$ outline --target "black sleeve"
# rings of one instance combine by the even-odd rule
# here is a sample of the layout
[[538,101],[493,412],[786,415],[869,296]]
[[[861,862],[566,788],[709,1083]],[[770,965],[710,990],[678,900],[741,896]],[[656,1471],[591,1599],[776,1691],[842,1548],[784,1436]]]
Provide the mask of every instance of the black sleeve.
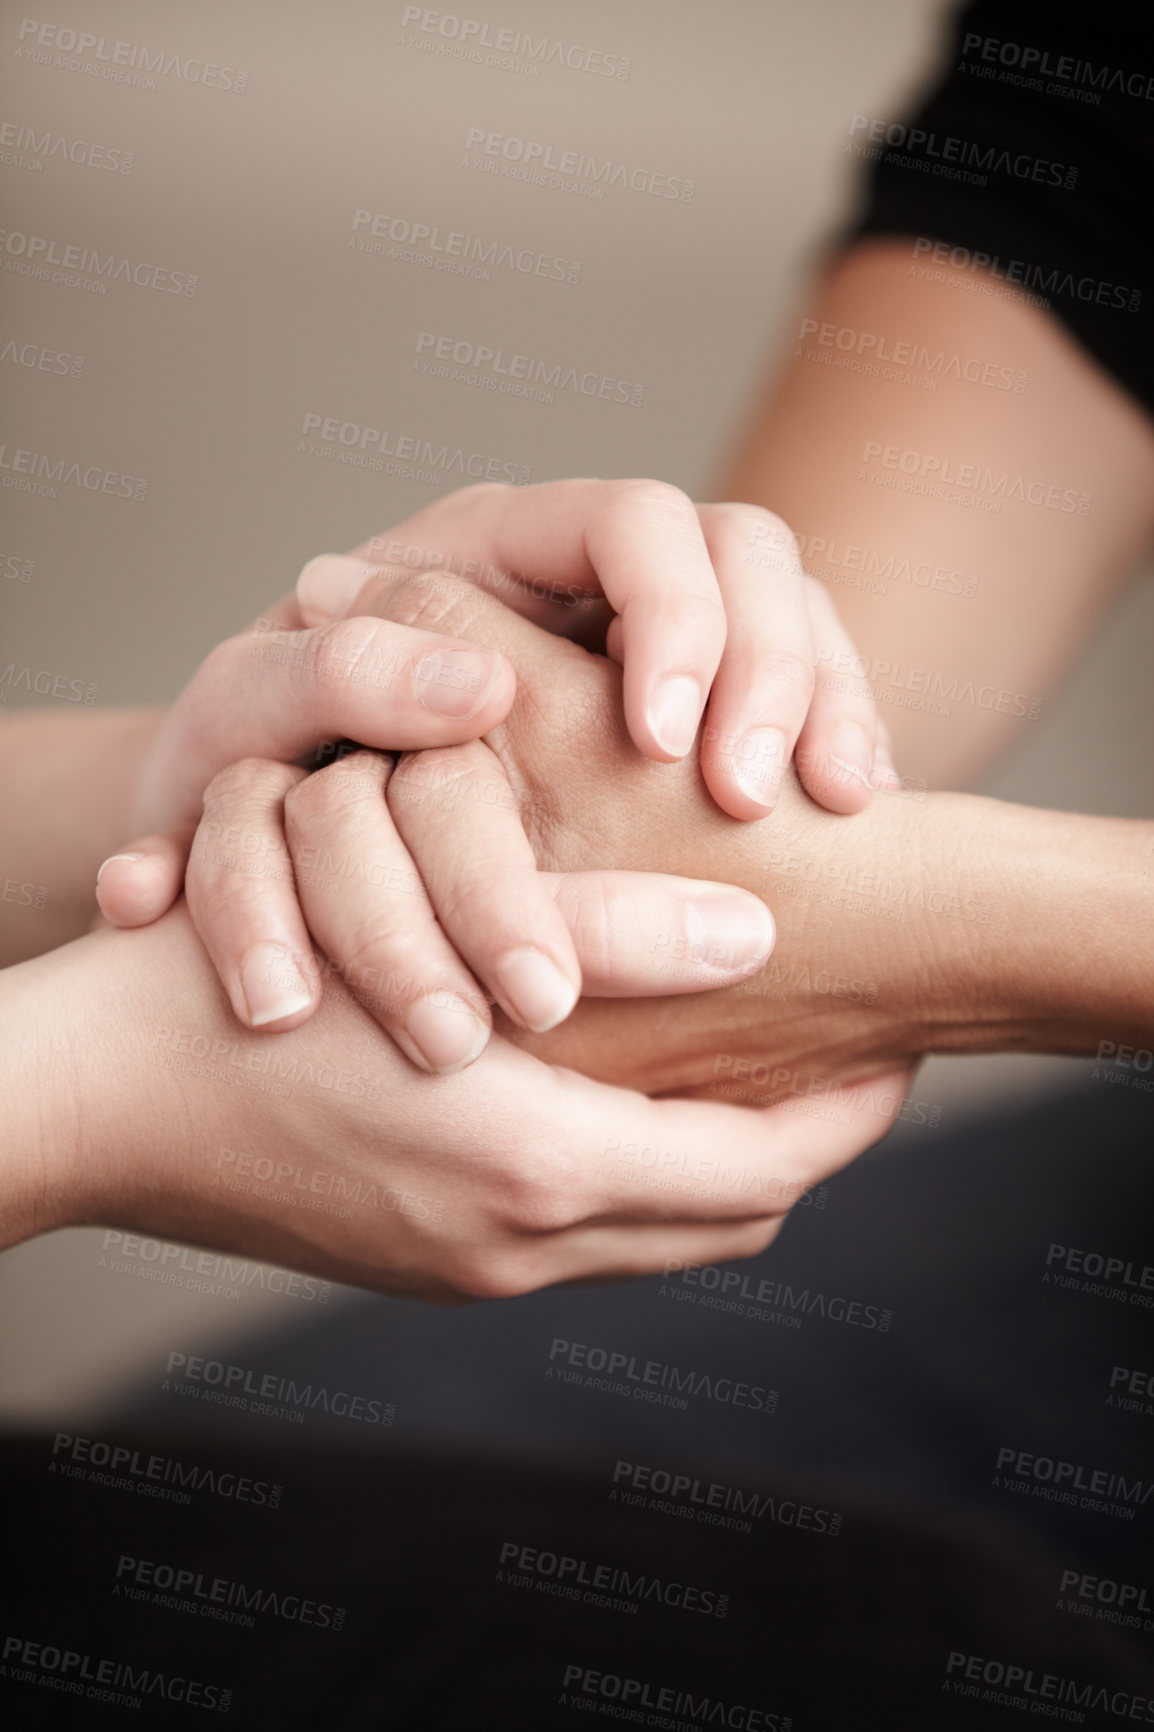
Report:
[[1154,414],[1154,206],[1154,9],[1149,0],[974,0],[951,20],[943,76],[910,117],[857,116],[851,120],[849,151],[873,163],[865,190],[865,210],[849,237],[908,236],[915,270],[992,270],[1009,294],[1021,292],[1044,304],[1078,342],[1148,410]]

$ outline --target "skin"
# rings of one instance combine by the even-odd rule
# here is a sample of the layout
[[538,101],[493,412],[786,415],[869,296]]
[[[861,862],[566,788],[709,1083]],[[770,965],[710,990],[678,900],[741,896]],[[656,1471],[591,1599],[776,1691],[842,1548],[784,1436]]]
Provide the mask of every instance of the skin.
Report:
[[[778,1109],[762,1114],[690,1102],[655,1102],[543,1064],[499,1038],[469,1071],[450,1077],[423,1076],[386,1038],[349,988],[329,979],[319,1009],[304,1028],[275,1036],[239,1028],[182,904],[142,931],[99,931],[0,975],[0,1049],[6,1105],[5,1158],[0,1177],[4,1242],[87,1221],[237,1251],[345,1282],[437,1301],[498,1297],[565,1280],[613,1278],[661,1269],[668,1260],[706,1261],[753,1254],[767,1244],[800,1191],[841,1166],[886,1127],[875,1112],[849,1103],[833,1132]],[[688,1176],[679,1186],[655,1191],[608,1154],[622,1146],[670,1150]],[[698,1162],[721,1146],[732,1159],[730,1175],[694,1182]]]
[[[867,665],[867,678],[847,682],[867,691],[871,663],[921,671],[1044,700],[1085,642],[1097,618],[1126,581],[1154,533],[1154,428],[1139,406],[1085,354],[1051,313],[1001,294],[1006,285],[979,272],[945,270],[945,283],[924,279],[909,240],[861,245],[834,263],[804,310],[804,319],[832,331],[828,348],[806,335],[756,402],[720,483],[730,495],[773,506],[798,537],[808,570],[823,579]],[[874,680],[902,774],[948,789],[962,786],[1021,737],[1030,720],[973,704],[955,703],[948,718],[888,701],[907,690],[883,669]],[[858,480],[862,469],[900,483],[901,472],[861,460],[868,442],[966,463],[1090,496],[1087,515],[1007,500],[997,514]],[[838,331],[879,334],[929,351],[993,362],[1027,378],[1021,394],[942,377],[934,392],[807,359],[809,352],[833,360]],[[976,582],[972,598],[894,578],[883,595],[855,585],[843,550],[854,547]]]
[[[588,858],[626,870],[638,861],[700,871],[724,857],[724,879],[754,885],[781,916],[782,937],[762,981],[702,1000],[674,999],[657,1014],[630,1004],[585,1003],[562,1029],[520,1041],[601,1076],[628,1074],[649,1088],[808,1096],[791,1123],[804,1128],[816,1099],[825,1140],[836,1139],[839,1113],[877,1112],[896,1079],[878,1075],[874,1092],[831,1095],[833,1075],[871,1076],[895,1050],[1092,1050],[1101,1037],[1151,1043],[1147,966],[1133,935],[1150,929],[1152,825],[1042,813],[960,795],[886,796],[850,823],[816,809],[788,782],[770,830],[726,821],[707,800],[697,763],[639,763],[623,732],[616,670],[570,646],[554,645],[535,696],[527,629],[440,582],[434,593],[408,578],[387,605],[403,621],[498,633],[518,666],[518,704],[487,738],[513,787],[540,860],[555,869],[581,870]],[[934,397],[887,382],[795,364],[758,418],[725,491],[773,502],[804,538],[851,541],[981,580],[960,621],[948,597],[896,583],[885,600],[833,584],[867,657],[911,658],[939,674],[1041,695],[1148,536],[1154,445],[1146,420],[1049,320],[1032,309],[928,288],[908,298],[908,248],[863,248],[836,269],[822,290],[818,322],[900,322],[902,337],[1008,358],[1029,375],[1029,389],[1009,410],[991,393],[946,384]],[[1089,494],[1093,510],[1084,519],[1011,504],[993,515],[858,483],[863,446],[952,453]],[[946,730],[929,717],[894,707],[902,767],[935,780],[962,780],[1011,736],[1012,723],[996,710],[963,709]],[[53,1139],[43,1126],[23,1173],[46,1176]],[[867,1005],[816,983],[840,978],[876,986]],[[147,1219],[131,1170],[125,1177],[128,1214]],[[18,1005],[14,1034],[38,1028],[34,1005]],[[832,882],[839,905],[797,889]],[[880,903],[907,910],[900,921],[877,919]],[[22,1194],[43,1196],[53,1188],[26,1177]],[[150,1207],[164,1217],[167,1175]],[[392,782],[390,805],[404,788],[408,765]],[[16,1091],[25,1124],[33,1115],[26,1092]]]
[[[99,871],[99,905],[114,925],[141,925],[173,903],[189,867],[189,907],[239,1019],[249,1027],[297,1028],[318,1004],[309,934],[347,969],[406,985],[367,1000],[381,1024],[414,1063],[443,1075],[478,1058],[489,1034],[489,1000],[524,1030],[542,1033],[568,1017],[579,995],[618,996],[611,974],[587,974],[554,893],[541,879],[499,764],[481,780],[459,778],[460,814],[472,842],[451,874],[426,872],[423,885],[380,797],[388,768],[360,773],[243,767],[250,753],[285,758],[323,732],[388,746],[432,745],[406,697],[406,674],[436,657],[470,661],[465,641],[356,614],[348,606],[385,552],[397,577],[416,565],[435,586],[460,566],[527,616],[542,615],[573,636],[601,643],[621,668],[624,725],[641,755],[659,763],[684,758],[689,741],[670,751],[649,723],[668,685],[711,687],[698,762],[718,807],[746,820],[773,810],[791,751],[809,792],[828,809],[852,814],[867,807],[873,789],[898,782],[871,695],[814,685],[821,659],[855,654],[827,595],[787,550],[777,562],[768,608],[745,557],[758,538],[785,531],[770,512],[737,505],[695,506],[676,490],[655,482],[577,480],[524,489],[482,485],[458,491],[349,555],[318,556],[305,565],[294,596],[214,651],[162,726],[142,776],[136,806],[142,821],[174,821],[206,806],[191,863],[187,824],[123,844]],[[355,884],[327,887],[312,861],[344,858],[363,803],[377,898],[360,897]],[[500,655],[477,675],[477,701],[450,717],[480,735],[509,708],[512,674]],[[334,780],[344,798],[326,807],[327,828],[306,844],[311,807]],[[698,906],[701,942],[713,944],[717,898]],[[422,706],[443,694],[427,678],[415,688]],[[756,931],[741,936],[766,954],[764,913]],[[697,728],[703,699],[694,701],[690,733]],[[299,843],[290,868],[286,834]]]
[[[724,488],[782,511],[826,578],[884,698],[914,694],[932,677],[989,694],[990,703],[955,703],[948,718],[903,703],[886,704],[903,769],[932,783],[964,781],[1029,723],[1012,712],[1044,696],[1150,536],[1154,440],[1145,417],[1044,312],[1016,301],[912,276],[907,243],[862,246],[833,267],[806,318],[814,329],[880,331],[914,345],[1006,363],[1026,384],[1008,393],[943,378],[934,393],[810,360],[794,357],[760,408]],[[780,934],[760,1011],[774,1026],[769,1069],[797,1071],[815,1062],[782,1026],[805,977],[874,983],[872,1008],[815,990],[799,1021],[829,1053],[828,1075],[848,1059],[866,1066],[895,1050],[1041,1049],[1092,1052],[1101,1040],[1146,1026],[1129,933],[1146,929],[1148,827],[953,800],[903,800],[854,820],[852,858],[844,858],[842,831],[795,801],[778,806],[770,871],[744,859],[748,839],[731,829],[724,838],[725,871],[758,889],[778,914]],[[767,1043],[719,997],[708,1009],[713,1045],[687,1008],[664,1012],[663,1038],[682,1020],[690,1032],[676,1057],[665,1048],[642,1069],[645,1038],[626,1042],[627,1006],[582,1006],[553,1047],[597,1073],[644,1077],[646,1087],[709,1087],[691,1050],[711,1052],[722,1077]],[[1089,498],[1087,515],[1007,500],[996,514],[858,480],[867,444],[953,456]],[[876,549],[922,571],[975,579],[972,597],[895,579],[884,596],[848,583],[844,555],[823,568],[819,545]],[[818,873],[836,885],[899,885],[909,917],[899,923],[875,918],[885,890],[840,897],[839,917],[819,920],[808,880]],[[562,765],[577,811],[598,812],[597,799],[570,731]],[[581,858],[557,846],[558,824],[536,834],[548,864]],[[754,569],[772,571],[786,545],[761,536]],[[646,863],[669,864],[660,834],[648,831]],[[869,692],[851,663],[848,680],[831,667],[830,682]],[[492,743],[516,739],[523,704]],[[433,615],[483,630],[469,611]],[[692,834],[707,837],[713,818],[701,809]],[[916,918],[918,894],[933,900],[934,917]],[[602,810],[594,827],[599,843],[614,833]],[[922,860],[928,883],[910,885],[910,864]],[[1081,900],[1093,894],[1096,914],[1088,923]],[[634,820],[639,792],[631,787],[627,809]],[[621,754],[621,771],[644,770]]]
[[[167,716],[23,717],[4,729],[0,789],[21,801],[8,840],[14,876],[43,875],[52,912],[6,900],[8,955],[47,951],[0,974],[0,1042],[7,1131],[0,1190],[5,1241],[85,1221],[219,1245],[344,1280],[436,1300],[496,1296],[565,1280],[608,1279],[683,1261],[752,1254],[769,1242],[795,1198],[884,1133],[901,1094],[895,1077],[884,1109],[847,1102],[834,1133],[781,1110],[752,1115],[728,1106],[660,1103],[553,1068],[498,1038],[468,1075],[422,1075],[381,1035],[373,989],[317,969],[305,1026],[241,1032],[182,903],[143,932],[103,931],[61,944],[90,918],[88,873],[127,813],[178,823],[209,794],[194,878],[201,889],[220,859],[232,820],[251,825],[309,783],[329,792],[374,765],[379,816],[384,760],[365,751],[313,778],[273,760],[261,786],[229,757],[241,722],[266,750],[293,757],[333,734],[428,746],[481,733],[507,712],[514,678],[503,656],[416,625],[363,617],[306,627],[292,601],[253,632],[222,646]],[[593,988],[658,995],[745,977],[772,942],[772,924],[761,901],[729,886],[599,871],[540,879],[526,852],[519,894],[544,895]],[[647,965],[651,949],[667,937],[693,952],[688,915],[722,901],[755,938],[744,954],[700,961],[691,953],[657,976]],[[468,706],[431,704],[427,658],[461,654],[482,667]],[[619,1147],[662,1148],[686,1166],[683,1184],[656,1192],[606,1154]],[[138,863],[162,875],[180,854],[179,830]],[[732,1153],[732,1173],[695,1176],[718,1146]],[[349,1208],[300,1209],[300,1193],[354,1199]],[[233,896],[261,881],[232,873]],[[380,664],[386,681],[349,678]],[[39,818],[46,788],[54,794],[53,816]],[[365,1189],[392,1201],[364,1204]],[[305,831],[312,790],[300,804]]]
[[[581,870],[593,858],[620,870],[656,863],[683,872],[721,871],[761,896],[778,916],[779,941],[766,967],[749,981],[705,998],[680,997],[661,1007],[584,1002],[564,1026],[543,1037],[518,1036],[534,1051],[596,1076],[656,1091],[712,1091],[757,1102],[870,1075],[924,1052],[1013,1050],[1089,1052],[1106,1036],[1148,1044],[1154,1029],[1145,958],[1132,939],[1154,915],[1154,882],[1146,872],[1154,825],[1043,812],[967,795],[880,795],[853,820],[822,811],[790,782],[772,819],[737,826],[711,804],[697,764],[657,766],[640,760],[621,726],[617,668],[492,606],[472,590],[411,576],[372,580],[355,605],[499,643],[518,669],[518,694],[506,720],[468,753],[491,749],[513,786],[539,863],[553,870]],[[439,823],[427,797],[406,811],[405,784],[420,777],[422,788],[455,761],[455,751],[407,757],[390,782],[389,805],[414,857],[469,846],[447,803]],[[761,1081],[731,1093],[747,1066]],[[1096,917],[1084,916],[1092,892]]]

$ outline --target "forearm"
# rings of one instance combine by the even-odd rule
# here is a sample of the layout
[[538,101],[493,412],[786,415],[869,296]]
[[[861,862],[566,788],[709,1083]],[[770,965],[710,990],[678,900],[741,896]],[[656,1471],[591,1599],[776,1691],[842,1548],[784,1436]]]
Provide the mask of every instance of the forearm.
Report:
[[879,891],[878,913],[888,900],[903,913],[908,929],[904,945],[876,932],[873,948],[882,969],[886,950],[898,950],[910,1052],[1024,1051],[1093,1054],[1105,1038],[1146,1047],[1154,1046],[1154,927],[1153,824],[1052,812],[966,795],[942,794],[901,813],[893,893]]
[[[909,240],[862,245],[835,265],[805,310],[794,352],[724,476],[722,496],[766,504],[798,534],[807,569],[825,581],[861,655],[895,739],[899,769],[941,787],[961,784],[1029,727],[1030,700],[1041,701],[1084,638],[1088,625],[1150,538],[1154,491],[1154,433],[1140,410],[1076,347],[1048,312],[998,295],[1003,285],[968,273],[947,273],[944,284],[916,274]],[[959,376],[965,366],[995,382],[984,385]],[[965,474],[976,471],[968,486],[940,479]],[[1026,376],[1021,392],[997,383]]]
[[74,1074],[62,1010],[67,1001],[63,997],[53,998],[46,958],[0,970],[0,1096],[4,1103],[4,1129],[0,1152],[0,1249],[67,1223],[69,1200],[61,1170],[62,1155],[74,1144],[82,1119],[72,1088]]
[[[867,811],[849,820],[821,812],[792,786],[772,819],[721,829],[702,812],[646,833],[633,804],[627,860],[730,880],[763,896],[779,928],[776,948],[762,972],[739,987],[662,1006],[582,1002],[567,1025],[532,1045],[551,1060],[654,1092],[696,1090],[758,1100],[877,1073],[901,1059],[928,1052],[1026,1051],[1095,1054],[1103,1040],[1154,1049],[1154,875],[1154,824],[1045,812],[965,794],[932,794],[922,801],[879,794]],[[615,840],[609,825],[601,830],[602,844]]]
[[131,804],[140,773],[163,712],[155,710],[97,711],[64,716],[34,708],[10,714],[0,729],[0,966],[16,962],[61,944],[85,931],[95,910],[93,891],[98,865],[133,833]]

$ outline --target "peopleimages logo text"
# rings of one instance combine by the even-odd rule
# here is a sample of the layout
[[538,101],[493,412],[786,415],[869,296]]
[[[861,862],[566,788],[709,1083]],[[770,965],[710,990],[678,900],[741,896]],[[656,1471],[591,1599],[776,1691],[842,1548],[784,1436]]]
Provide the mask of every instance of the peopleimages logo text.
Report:
[[[745,1490],[722,1482],[704,1482],[696,1476],[619,1459],[614,1467],[611,1499],[657,1510],[680,1504],[677,1513],[692,1516],[696,1521],[752,1533],[752,1520],[762,1520],[837,1537],[840,1532],[843,1514],[754,1489]],[[630,1488],[627,1493],[621,1485],[622,1480]]]
[[247,86],[247,72],[194,57],[186,57],[161,49],[153,49],[143,44],[119,40],[65,26],[24,18],[19,28],[20,56],[33,63],[70,66],[61,56],[75,56],[72,67],[116,82],[141,83],[133,74],[145,74],[152,89],[156,87],[151,75],[176,77],[179,81],[242,94]]
[[729,1595],[679,1581],[669,1581],[642,1571],[632,1572],[628,1567],[589,1560],[509,1540],[502,1543],[499,1559],[498,1578],[518,1572],[566,1591],[565,1597],[581,1597],[567,1590],[586,1589],[591,1603],[597,1603],[600,1595],[617,1596],[633,1610],[643,1600],[692,1613],[723,1618],[728,1610]]
[[243,1396],[252,1396],[267,1402],[283,1403],[288,1410],[302,1413],[318,1409],[334,1415],[388,1427],[393,1424],[396,1410],[393,1404],[310,1383],[298,1384],[294,1379],[273,1373],[254,1372],[251,1368],[173,1351],[168,1354],[166,1369],[169,1375],[225,1392],[225,1402],[245,1406]]
[[189,1491],[207,1491],[214,1495],[275,1509],[279,1507],[283,1488],[278,1484],[255,1480],[237,1473],[180,1461],[154,1453],[146,1454],[130,1446],[59,1432],[54,1438],[50,1468],[69,1477],[78,1477],[179,1502],[191,1502]]
[[[793,1717],[683,1688],[603,1671],[572,1662],[564,1667],[561,1704],[611,1714],[617,1718],[647,1725],[680,1725],[686,1721],[731,1728],[733,1732],[790,1732]],[[657,1717],[675,1715],[674,1721]],[[647,1718],[641,1716],[642,1708],[649,1711]],[[612,1709],[600,1705],[614,1703]]]
[[175,1676],[142,1665],[84,1654],[55,1644],[47,1644],[16,1635],[6,1635],[2,1653],[4,1667],[21,1682],[48,1682],[67,1693],[139,1709],[146,1695],[227,1714],[233,1691],[185,1676]]
[[[606,1377],[626,1380],[618,1389],[660,1400],[660,1392],[674,1391],[678,1397],[697,1396],[738,1407],[769,1414],[777,1411],[778,1391],[761,1386],[655,1360],[639,1361],[634,1354],[554,1337],[550,1350],[546,1375],[556,1375],[563,1381],[581,1381],[581,1372],[605,1373]],[[574,1370],[568,1374],[557,1365],[557,1360]]]
[[524,171],[526,177],[548,184],[544,177],[552,174],[566,181],[586,183],[597,190],[596,197],[608,186],[668,200],[693,201],[695,182],[609,158],[599,159],[583,151],[571,149],[555,150],[552,144],[495,132],[482,127],[472,127],[467,130],[465,166],[476,167],[490,160],[494,172],[498,172],[502,164]]
[[54,238],[0,229],[0,247],[8,257],[4,268],[18,270],[24,274],[42,276],[49,266],[101,282],[128,281],[137,286],[190,297],[197,293],[198,277],[113,253],[102,254],[95,248],[71,244],[59,244]]
[[414,369],[466,383],[477,383],[509,394],[534,396],[551,402],[553,389],[570,390],[581,395],[633,406],[641,406],[646,386],[559,362],[549,363],[535,357],[453,337],[422,331],[416,337]]
[[621,80],[629,78],[631,63],[630,57],[600,51],[544,35],[536,39],[526,31],[509,26],[492,26],[489,22],[410,4],[403,8],[402,27],[413,27],[422,34],[445,44],[456,44],[480,61],[484,58],[475,51],[485,49],[496,63],[501,55],[530,63],[535,72],[548,63],[569,69]]
[[[244,1622],[253,1627],[254,1619],[243,1614],[256,1612],[315,1627],[342,1630],[347,1609],[280,1590],[255,1587],[228,1578],[207,1576],[193,1568],[121,1554],[117,1566],[113,1593],[149,1600],[177,1597],[177,1609],[193,1609],[201,1616],[218,1617],[222,1621],[237,1621],[226,1616],[230,1611],[241,1615]],[[190,1596],[190,1601],[179,1601],[181,1595]]]

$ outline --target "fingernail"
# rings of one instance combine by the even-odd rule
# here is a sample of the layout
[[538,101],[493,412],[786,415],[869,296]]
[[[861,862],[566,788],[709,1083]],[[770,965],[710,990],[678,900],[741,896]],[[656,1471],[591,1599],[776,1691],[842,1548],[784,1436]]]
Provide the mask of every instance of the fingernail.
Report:
[[693,959],[725,972],[746,971],[764,962],[772,950],[775,939],[775,922],[768,908],[759,898],[724,887],[712,895],[697,895],[685,905],[685,927]]
[[333,619],[344,617],[363,585],[374,569],[364,561],[338,554],[323,554],[308,560],[299,574],[296,586],[297,599],[310,613]]
[[561,970],[547,957],[537,949],[523,948],[508,953],[494,965],[494,977],[513,1013],[530,1030],[541,1033],[555,1027],[569,1015],[577,1001],[578,990]]
[[459,995],[447,992],[428,996],[417,1001],[409,1012],[404,1033],[397,1038],[416,1060],[436,1074],[450,1074],[472,1063],[482,1052],[489,1038],[490,1028]]
[[764,727],[751,730],[741,739],[732,761],[734,778],[742,793],[768,810],[774,806],[779,794],[786,762],[786,741],[784,733],[776,728]]
[[654,690],[647,712],[647,720],[652,733],[663,750],[678,758],[684,757],[693,745],[700,720],[703,704],[701,687],[695,679],[685,676],[676,676],[665,681]]
[[121,853],[108,857],[99,867],[95,883],[99,884],[101,875],[106,867],[114,861],[118,860],[132,862],[138,862],[145,857],[139,853]]
[[481,709],[496,672],[496,659],[489,651],[472,647],[439,650],[424,657],[413,670],[413,689],[421,704],[439,715],[459,719],[468,719]]
[[240,980],[252,1027],[257,1028],[297,1013],[312,1004],[312,996],[288,949],[283,943],[263,942],[250,947],[240,966]]
[[862,727],[858,723],[842,723],[834,735],[831,751],[834,763],[850,778],[859,782],[868,788],[872,788],[871,773],[873,762],[873,750]]

